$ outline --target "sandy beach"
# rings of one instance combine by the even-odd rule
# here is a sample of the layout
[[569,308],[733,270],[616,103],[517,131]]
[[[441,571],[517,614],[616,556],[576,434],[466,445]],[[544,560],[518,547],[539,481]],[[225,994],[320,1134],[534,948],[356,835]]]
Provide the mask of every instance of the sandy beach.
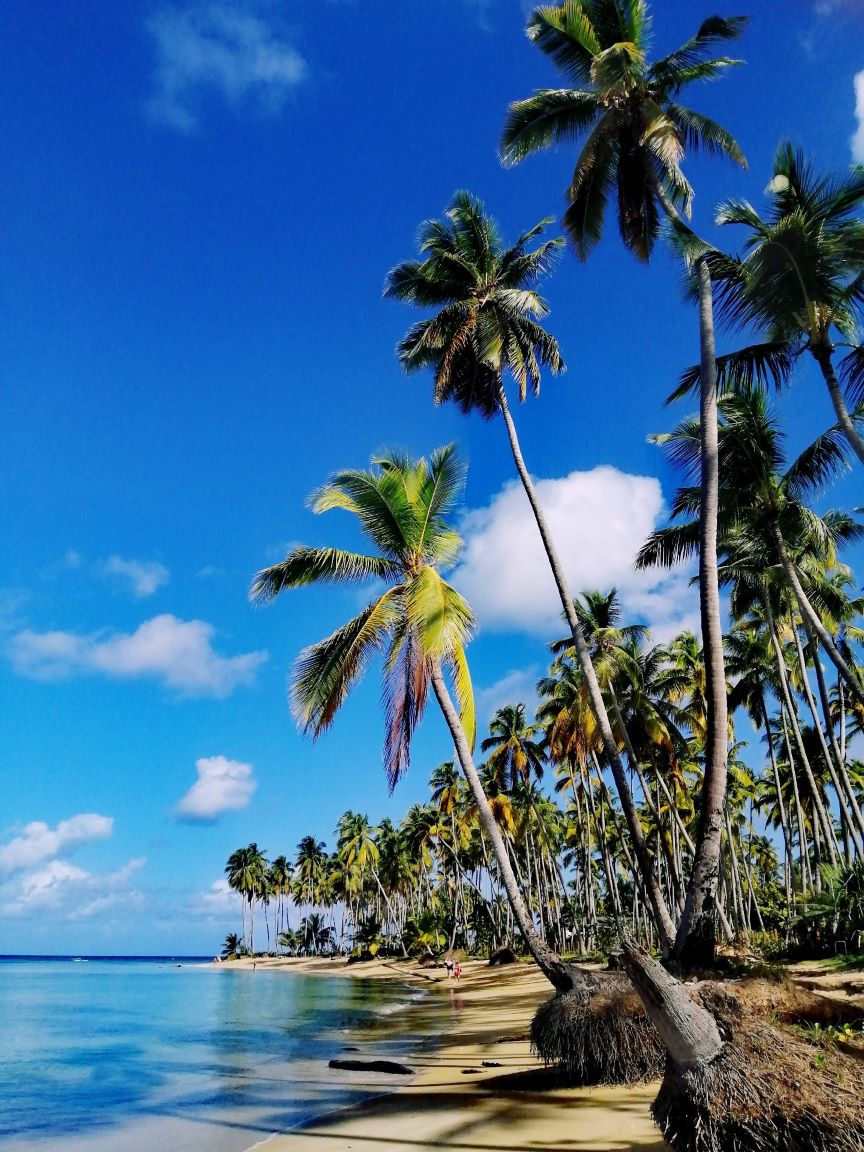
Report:
[[[524,964],[492,969],[480,962],[466,962],[459,984],[447,980],[443,968],[423,968],[413,963],[373,962],[348,966],[343,961],[273,959],[256,961],[257,967],[400,981],[429,989],[429,995],[404,1012],[405,1031],[431,1041],[410,1062],[417,1076],[396,1091],[322,1118],[294,1134],[275,1137],[266,1144],[269,1152],[368,1150],[379,1148],[384,1152],[423,1152],[428,1149],[452,1149],[461,1152],[494,1152],[499,1149],[529,1152],[661,1152],[668,1148],[653,1124],[649,1109],[658,1085],[587,1089],[556,1088],[540,1063],[530,1053],[526,1033],[536,1007],[551,994],[549,985],[535,967]],[[368,1076],[369,1093],[382,1091],[382,1076]]]

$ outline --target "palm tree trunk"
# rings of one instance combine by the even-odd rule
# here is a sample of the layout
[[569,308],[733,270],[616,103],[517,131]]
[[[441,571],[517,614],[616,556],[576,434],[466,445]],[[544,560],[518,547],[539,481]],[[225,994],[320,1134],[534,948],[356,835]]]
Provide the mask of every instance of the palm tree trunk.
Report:
[[792,891],[790,871],[794,860],[790,830],[785,803],[783,797],[773,738],[766,706],[764,692],[760,690],[759,699],[763,724],[765,728],[773,779],[777,795],[777,800],[785,851],[786,865],[784,869],[787,904],[791,908],[792,900]]
[[[818,739],[822,753],[838,802],[842,826],[844,830],[848,827],[854,836],[851,817],[836,773],[834,760],[822,727],[810,685],[805,655],[798,631],[793,618],[792,626],[804,693],[813,722],[813,727]],[[838,861],[836,851],[838,847],[834,836],[834,851],[830,839],[828,847],[832,857],[832,863],[836,865]]]
[[802,618],[805,630],[810,645],[826,732],[835,755],[836,764],[849,812],[859,835],[853,835],[853,840],[860,839],[862,848],[864,848],[864,817],[847,772],[845,761],[845,750],[838,744],[831,717],[830,701],[819,655],[818,643],[806,618]]
[[530,952],[547,978],[559,992],[572,992],[587,997],[597,984],[596,978],[571,965],[566,964],[539,936],[520,892],[505,844],[477,772],[465,730],[448,691],[440,661],[434,657],[431,662],[431,680],[434,692],[451,735],[459,763],[474,798],[481,826],[492,848],[509,903]]
[[862,705],[864,705],[864,691],[856,675],[844,660],[811,603],[802,586],[796,569],[789,554],[779,527],[776,522],[771,525],[772,536],[780,560],[801,612],[815,632],[827,654],[843,677],[847,685]]
[[846,407],[844,398],[833,365],[833,347],[822,345],[815,346],[811,345],[811,351],[822,372],[839,425],[860,462],[864,465],[864,441],[857,431]]
[[712,283],[706,260],[700,259],[696,266],[699,288],[700,345],[700,530],[699,575],[700,609],[707,710],[707,723],[704,775],[696,837],[696,850],[684,909],[675,943],[674,957],[684,966],[704,965],[713,961],[716,937],[715,922],[719,868],[726,797],[728,728],[727,697],[717,562],[717,526],[719,486],[718,417]]
[[[717,560],[717,525],[719,490],[717,378],[712,281],[705,257],[698,259],[695,268],[698,284],[700,343],[700,534],[699,567],[700,614],[706,683],[707,723],[704,775],[694,858],[684,912],[679,924],[674,949],[675,958],[685,966],[709,963],[714,957],[715,937],[714,923],[727,781],[728,725],[726,685]],[[646,174],[667,217],[687,227],[651,166],[646,164]]]
[[588,649],[576,613],[572,596],[544,514],[523,458],[516,430],[503,386],[499,379],[498,388],[498,401],[505,424],[516,468],[532,509],[570,630],[606,756],[610,765],[636,857],[652,909],[657,931],[664,951],[668,951],[674,943],[675,930],[657,878],[654,863],[646,845],[635,806]]

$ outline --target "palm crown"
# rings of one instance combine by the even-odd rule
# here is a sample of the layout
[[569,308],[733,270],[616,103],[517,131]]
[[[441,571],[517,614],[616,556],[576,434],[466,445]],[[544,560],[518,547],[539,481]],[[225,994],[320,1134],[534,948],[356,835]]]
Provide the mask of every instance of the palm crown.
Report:
[[718,223],[743,225],[749,230],[738,282],[723,296],[726,316],[760,323],[776,341],[795,341],[815,350],[831,344],[832,327],[847,341],[856,334],[856,307],[864,303],[864,221],[853,216],[864,204],[864,166],[840,177],[819,176],[802,153],[787,142],[778,148],[768,189],[769,210],[764,219],[747,201],[729,201],[718,211]]
[[300,654],[291,677],[290,696],[300,727],[315,738],[329,726],[353,685],[360,679],[376,651],[384,654],[383,696],[386,719],[384,762],[391,790],[409,764],[411,735],[424,710],[433,661],[450,669],[464,726],[472,742],[475,724],[472,688],[464,650],[475,626],[470,606],[440,574],[454,564],[461,547],[461,537],[444,519],[460,499],[465,474],[452,444],[418,460],[390,452],[374,459],[369,470],[342,470],[311,497],[311,507],[316,514],[337,508],[353,513],[378,552],[367,555],[331,548],[295,547],[282,562],[256,573],[251,590],[252,601],[267,602],[284,590],[317,582],[385,581],[386,587],[360,614]]
[[489,419],[500,410],[499,392],[503,374],[508,370],[516,381],[523,401],[530,381],[536,394],[539,389],[541,364],[557,374],[565,369],[556,340],[537,323],[549,310],[533,286],[550,269],[555,249],[563,243],[558,237],[545,241],[532,251],[527,248],[550,221],[544,220],[518,238],[513,247],[505,247],[494,220],[486,214],[482,204],[467,192],[457,192],[442,221],[432,220],[422,224],[418,246],[425,259],[405,261],[390,272],[385,285],[385,296],[440,310],[432,317],[414,325],[398,346],[399,359],[407,372],[430,366],[435,370],[435,403],[454,400],[465,413],[476,409]]
[[713,120],[676,101],[681,91],[695,81],[714,78],[739,61],[711,54],[717,45],[740,36],[745,19],[712,17],[704,21],[696,34],[673,53],[649,63],[651,20],[646,0],[570,0],[558,6],[537,7],[529,19],[527,35],[576,88],[545,89],[511,105],[502,135],[502,152],[505,163],[515,164],[534,152],[587,135],[567,192],[568,208],[562,221],[578,257],[584,260],[601,236],[607,202],[614,189],[617,193],[619,226],[625,245],[641,259],[648,260],[659,230],[658,186],[688,215],[693,192],[680,166],[687,147],[726,156],[743,165],[744,157],[732,136]]

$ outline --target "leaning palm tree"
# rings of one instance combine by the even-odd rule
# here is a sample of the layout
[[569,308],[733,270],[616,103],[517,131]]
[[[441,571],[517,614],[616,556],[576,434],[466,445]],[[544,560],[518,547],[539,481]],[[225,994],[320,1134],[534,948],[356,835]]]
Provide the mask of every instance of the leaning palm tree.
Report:
[[675,944],[676,959],[685,962],[709,959],[714,949],[714,924],[726,785],[727,723],[722,632],[716,558],[718,479],[717,440],[717,376],[711,275],[706,246],[695,238],[683,218],[689,216],[693,192],[680,166],[687,148],[724,156],[743,166],[744,156],[732,136],[716,122],[677,102],[682,89],[697,81],[717,77],[739,61],[712,54],[718,45],[741,36],[745,19],[710,17],[681,48],[651,63],[648,58],[651,18],[646,0],[569,0],[561,5],[536,8],[529,19],[527,35],[575,87],[541,91],[512,105],[502,135],[503,162],[513,164],[538,151],[585,136],[568,191],[564,226],[578,259],[585,260],[601,237],[607,200],[617,193],[619,227],[626,247],[641,260],[648,261],[659,233],[662,214],[670,220],[689,261],[697,286],[700,324],[701,489],[699,572],[701,619],[710,704],[708,747],[695,860]]
[[434,397],[438,404],[452,399],[465,412],[476,411],[488,418],[502,415],[516,469],[529,501],[553,575],[617,787],[643,880],[649,894],[658,935],[665,949],[671,948],[675,932],[644,838],[626,776],[560,558],[522,453],[505,389],[507,374],[517,383],[520,399],[525,400],[528,382],[539,392],[541,364],[558,373],[564,369],[557,342],[538,322],[549,309],[534,287],[548,270],[559,241],[550,239],[530,252],[526,246],[542,233],[546,220],[522,235],[512,247],[506,247],[492,218],[487,215],[481,203],[466,192],[458,192],[442,221],[429,221],[421,228],[420,251],[425,259],[404,262],[389,273],[384,294],[437,312],[413,326],[397,348],[402,365],[409,372],[428,366],[434,369]]
[[[765,219],[746,201],[729,201],[718,210],[717,223],[742,225],[748,230],[744,260],[727,267],[721,311],[732,322],[757,325],[773,345],[790,353],[790,359],[808,351],[820,368],[839,426],[860,461],[864,464],[864,440],[847,408],[841,384],[845,384],[854,407],[864,399],[864,345],[857,342],[864,301],[864,219],[854,216],[864,208],[864,165],[840,177],[819,176],[801,151],[784,141],[775,155],[771,182],[766,190],[771,202]],[[837,368],[834,361],[837,344],[847,347]]]
[[355,515],[377,551],[371,554],[350,553],[336,548],[297,547],[281,562],[257,573],[251,588],[252,601],[267,602],[285,590],[315,583],[347,583],[377,579],[386,586],[360,614],[300,654],[291,677],[290,699],[301,730],[316,737],[325,731],[376,653],[384,656],[383,698],[386,721],[383,760],[391,791],[409,766],[411,740],[432,688],[456,747],[457,757],[473,795],[482,827],[493,849],[510,904],[529,949],[551,982],[558,988],[589,987],[593,980],[567,965],[541,940],[519,889],[505,844],[484,792],[472,756],[475,726],[473,692],[464,649],[475,627],[470,606],[441,574],[456,563],[462,540],[446,519],[461,496],[465,473],[451,444],[418,461],[389,452],[374,460],[369,470],[342,470],[312,496],[313,512],[343,509]]
[[[254,945],[254,902],[261,890],[267,867],[266,856],[258,848],[257,844],[253,842],[246,847],[238,849],[230,855],[224,869],[229,887],[241,895],[242,903],[242,937],[244,948],[251,951]],[[252,920],[248,944],[246,932],[246,910],[247,902]]]

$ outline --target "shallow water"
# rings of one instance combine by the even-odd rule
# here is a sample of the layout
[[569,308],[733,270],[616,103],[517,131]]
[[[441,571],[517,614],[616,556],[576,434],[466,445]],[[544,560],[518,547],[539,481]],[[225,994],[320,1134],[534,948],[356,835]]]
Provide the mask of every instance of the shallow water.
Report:
[[[349,1045],[397,1059],[409,1051],[409,1042],[394,1032],[394,1014],[417,993],[377,982],[211,965],[204,961],[172,959],[73,960],[0,958],[0,1016],[4,1035],[0,1050],[0,1148],[61,1152],[135,1152],[163,1147],[178,1152],[240,1152],[310,1118],[369,1094],[369,1078],[329,1071],[326,1063]],[[381,1077],[381,1090],[393,1085]]]

